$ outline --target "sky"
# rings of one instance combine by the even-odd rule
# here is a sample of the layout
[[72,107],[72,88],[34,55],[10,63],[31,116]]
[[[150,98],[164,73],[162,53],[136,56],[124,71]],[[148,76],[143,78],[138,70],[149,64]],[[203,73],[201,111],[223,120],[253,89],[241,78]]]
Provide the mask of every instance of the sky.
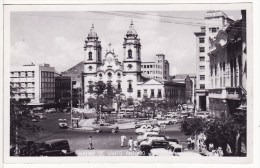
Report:
[[[188,73],[196,73],[196,39],[194,33],[200,31],[200,26],[204,24],[204,18],[206,11],[186,12],[175,11],[169,12],[162,11],[146,12],[132,12],[130,15],[129,11],[121,12],[87,12],[15,12],[11,13],[10,27],[11,37],[11,66],[19,66],[32,63],[38,64],[47,63],[54,67],[57,72],[65,71],[80,62],[84,60],[84,41],[88,34],[93,23],[102,45],[102,53],[103,59],[107,49],[109,49],[108,43],[111,43],[116,55],[118,55],[119,61],[122,61],[123,51],[123,41],[132,19],[142,46],[141,53],[141,57],[142,61],[151,61],[156,54],[164,54],[170,65],[170,75]],[[224,11],[231,19],[236,20],[241,18],[241,11]]]

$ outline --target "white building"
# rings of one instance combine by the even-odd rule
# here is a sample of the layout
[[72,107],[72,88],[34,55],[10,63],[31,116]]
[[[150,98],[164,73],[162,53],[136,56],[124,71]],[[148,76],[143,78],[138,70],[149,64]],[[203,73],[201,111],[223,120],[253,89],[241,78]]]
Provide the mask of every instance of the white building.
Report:
[[228,18],[226,14],[221,11],[208,11],[205,16],[205,23],[206,27],[201,27],[201,31],[200,32],[196,32],[194,33],[196,37],[196,46],[197,50],[196,57],[196,80],[197,78],[196,85],[196,107],[199,108],[204,111],[209,110],[209,100],[208,95],[209,83],[210,79],[209,78],[210,72],[209,57],[207,54],[209,51],[209,40],[213,40],[215,37],[217,33],[221,28],[226,26],[232,22],[232,20]]
[[[124,95],[126,99],[131,98],[135,100],[139,99],[143,99],[144,96],[148,96],[150,98],[156,98],[161,99],[165,98],[172,99],[176,96],[181,96],[175,99],[179,102],[183,94],[185,98],[185,85],[181,84],[176,84],[173,82],[167,82],[166,79],[150,79],[146,77],[142,76],[142,72],[141,67],[142,63],[141,58],[141,46],[140,39],[134,27],[133,22],[131,22],[130,26],[124,38],[123,47],[124,54],[122,63],[118,60],[117,56],[111,48],[106,52],[103,59],[102,56],[102,50],[101,43],[97,34],[94,29],[93,24],[88,35],[85,41],[85,45],[84,49],[85,51],[84,74],[84,102],[87,103],[89,98],[95,96],[89,93],[89,88],[94,84],[99,81],[103,81],[105,83],[109,83],[120,90]],[[157,56],[159,60],[164,62],[158,62],[164,66],[166,63],[166,68],[162,68],[169,72],[169,65],[165,62],[164,55],[159,55]],[[177,91],[173,92],[175,87],[181,88],[181,90],[175,89]],[[163,77],[163,74],[160,75]]]
[[55,69],[48,64],[38,65],[32,64],[28,64],[30,65],[25,65],[17,67],[11,67],[10,76],[10,83],[13,89],[13,93],[12,97],[16,99],[30,99],[30,101],[27,105],[41,105],[54,103],[55,95],[55,81],[54,77]]
[[150,77],[150,78],[159,79],[169,80],[169,62],[165,59],[165,55],[163,54],[158,54],[154,57],[154,61],[152,62],[142,62],[141,65],[141,70],[143,74]]

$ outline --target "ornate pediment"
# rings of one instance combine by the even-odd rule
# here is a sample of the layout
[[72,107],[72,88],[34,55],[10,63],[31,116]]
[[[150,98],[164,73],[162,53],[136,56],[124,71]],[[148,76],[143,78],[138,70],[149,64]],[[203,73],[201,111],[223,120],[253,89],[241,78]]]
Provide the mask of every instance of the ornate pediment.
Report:
[[218,49],[226,45],[227,43],[228,38],[228,34],[225,31],[221,30],[220,30],[216,36],[215,35],[214,39],[210,37],[209,36],[210,52],[212,52],[214,50]]

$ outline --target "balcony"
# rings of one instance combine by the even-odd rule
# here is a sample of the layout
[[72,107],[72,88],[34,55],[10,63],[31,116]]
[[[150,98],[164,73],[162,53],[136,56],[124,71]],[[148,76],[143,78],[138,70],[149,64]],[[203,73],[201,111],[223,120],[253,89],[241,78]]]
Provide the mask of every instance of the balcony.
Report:
[[227,99],[238,100],[241,98],[241,89],[239,88],[231,87],[227,87],[225,88],[209,89],[209,98]]

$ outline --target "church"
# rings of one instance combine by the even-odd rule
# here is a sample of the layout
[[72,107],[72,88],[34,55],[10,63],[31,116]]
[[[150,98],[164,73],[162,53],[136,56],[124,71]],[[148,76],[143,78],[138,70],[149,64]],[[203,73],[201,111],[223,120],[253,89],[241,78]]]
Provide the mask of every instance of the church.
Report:
[[[143,73],[142,69],[142,65],[148,63],[142,63],[141,54],[141,46],[140,39],[134,27],[133,21],[131,21],[129,28],[127,31],[123,41],[123,61],[118,60],[117,56],[111,48],[111,43],[109,48],[103,56],[102,54],[102,47],[98,35],[95,31],[93,23],[88,35],[85,40],[84,51],[85,56],[84,65],[83,85],[84,99],[84,103],[87,104],[89,98],[95,96],[88,92],[90,86],[95,84],[96,82],[101,81],[112,84],[114,88],[119,89],[126,100],[130,98],[136,101],[140,101],[144,98],[147,98],[163,100],[171,100],[177,103],[184,103],[185,99],[185,85],[179,83],[175,83],[169,80],[168,76],[164,78],[154,78]],[[113,105],[113,106],[116,110],[118,108]]]

